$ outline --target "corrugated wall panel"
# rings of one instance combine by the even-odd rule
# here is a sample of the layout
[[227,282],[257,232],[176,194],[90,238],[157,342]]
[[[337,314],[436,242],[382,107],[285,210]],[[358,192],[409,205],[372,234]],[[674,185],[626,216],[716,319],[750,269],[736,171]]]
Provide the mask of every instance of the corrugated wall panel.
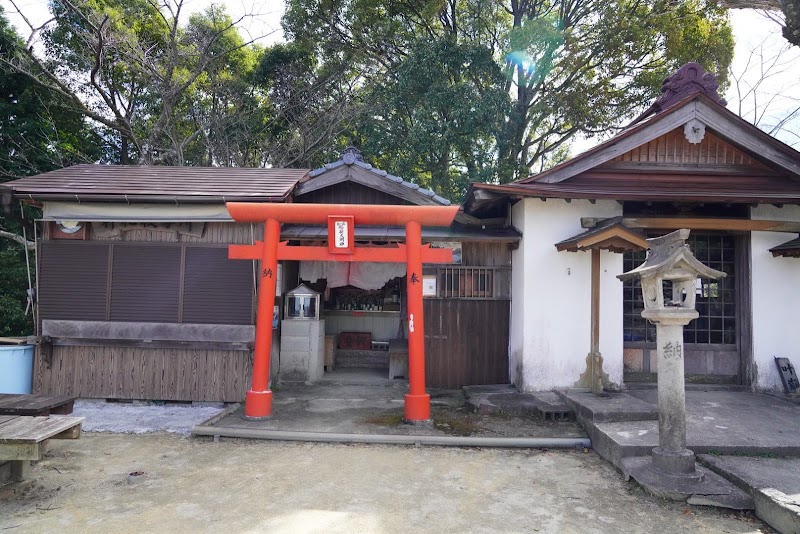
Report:
[[227,247],[212,248],[198,247],[186,247],[183,303],[184,307],[183,323],[252,324],[253,278],[252,263],[248,261],[232,261],[227,258]]
[[113,251],[113,274],[111,286],[111,296],[110,319],[114,321],[153,322],[178,322],[181,261],[181,248],[166,246],[141,246],[116,244]]
[[110,246],[106,244],[96,244],[50,241],[43,241],[40,248],[39,303],[40,317],[45,319],[106,320],[107,282]]

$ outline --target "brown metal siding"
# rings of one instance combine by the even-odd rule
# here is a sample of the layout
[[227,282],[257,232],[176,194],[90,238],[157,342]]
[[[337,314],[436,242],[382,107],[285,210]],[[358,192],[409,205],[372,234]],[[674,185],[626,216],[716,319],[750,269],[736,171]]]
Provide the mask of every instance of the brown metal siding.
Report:
[[180,247],[155,246],[115,245],[113,255],[113,270],[111,285],[110,320],[115,321],[162,322],[179,322],[179,303],[181,260],[181,251]]
[[452,389],[467,385],[508,383],[508,340],[510,305],[509,300],[484,300],[440,299],[424,299],[426,374],[426,382],[431,387]]
[[226,247],[213,248],[186,247],[183,306],[183,323],[241,324],[252,324],[253,280],[252,263],[248,261],[233,261],[228,259]]
[[42,319],[106,320],[107,282],[109,259],[109,245],[43,241],[41,245],[39,257],[40,272],[39,279],[39,311]]

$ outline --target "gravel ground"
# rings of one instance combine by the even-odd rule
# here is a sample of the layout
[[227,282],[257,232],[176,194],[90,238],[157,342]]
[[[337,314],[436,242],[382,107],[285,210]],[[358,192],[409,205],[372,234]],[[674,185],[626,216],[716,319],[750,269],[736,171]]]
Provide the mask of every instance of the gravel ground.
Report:
[[[661,501],[645,494],[633,483],[625,483],[618,472],[592,452],[313,444],[222,439],[218,444],[209,439],[159,433],[143,435],[87,434],[77,441],[54,441],[46,458],[34,465],[29,480],[0,488],[0,532],[137,533],[300,533],[503,532],[586,533],[753,533],[770,531],[751,515]],[[129,482],[129,473],[142,472]]]
[[82,426],[83,432],[98,432],[139,434],[157,432],[164,432],[189,435],[193,426],[210,418],[224,410],[224,406],[220,404],[211,406],[203,405],[179,405],[144,403],[109,403],[102,401],[79,400],[75,402],[72,415],[86,418]]

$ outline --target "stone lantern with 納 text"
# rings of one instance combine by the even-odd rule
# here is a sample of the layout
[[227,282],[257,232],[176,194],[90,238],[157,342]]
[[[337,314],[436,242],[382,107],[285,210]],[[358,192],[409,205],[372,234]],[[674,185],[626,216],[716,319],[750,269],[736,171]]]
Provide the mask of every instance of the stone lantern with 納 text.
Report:
[[[709,268],[696,259],[686,243],[690,230],[682,229],[658,238],[648,239],[650,250],[644,263],[635,269],[618,276],[621,281],[639,277],[641,283],[644,305],[643,317],[656,325],[657,335],[658,402],[659,412],[659,446],[652,450],[652,467],[665,474],[689,478],[700,477],[695,471],[694,453],[686,448],[685,399],[683,332],[684,326],[699,316],[695,308],[697,278],[715,279],[725,277],[726,273]],[[665,283],[671,286],[671,290],[665,295],[664,287]]]

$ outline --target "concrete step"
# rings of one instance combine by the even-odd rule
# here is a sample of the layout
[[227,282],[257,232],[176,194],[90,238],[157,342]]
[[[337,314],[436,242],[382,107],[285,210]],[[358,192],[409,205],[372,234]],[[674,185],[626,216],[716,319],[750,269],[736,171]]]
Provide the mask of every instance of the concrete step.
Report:
[[559,421],[572,421],[576,418],[573,409],[552,392],[521,393],[509,385],[478,385],[476,386],[465,386],[463,390],[468,403],[475,412],[484,414],[501,413],[536,417],[544,420]]
[[578,390],[556,391],[566,404],[570,405],[576,412],[579,422],[583,421],[586,424],[602,422],[612,422],[650,420],[658,420],[658,410],[656,406],[625,393],[609,393],[599,396],[587,391]]
[[335,363],[335,368],[360,368],[389,369],[389,355],[387,351],[338,350],[336,354]]
[[698,459],[704,466],[727,479],[752,496],[755,506],[755,512],[758,517],[780,532],[796,534],[800,532],[800,479],[797,475],[800,471],[800,458],[780,458],[700,455]]
[[[751,388],[747,386],[732,384],[692,384],[689,383],[685,384],[685,391],[722,391],[743,392],[747,392],[751,391]],[[626,390],[631,391],[653,390],[657,390],[657,384],[649,382],[626,382],[625,385]]]

